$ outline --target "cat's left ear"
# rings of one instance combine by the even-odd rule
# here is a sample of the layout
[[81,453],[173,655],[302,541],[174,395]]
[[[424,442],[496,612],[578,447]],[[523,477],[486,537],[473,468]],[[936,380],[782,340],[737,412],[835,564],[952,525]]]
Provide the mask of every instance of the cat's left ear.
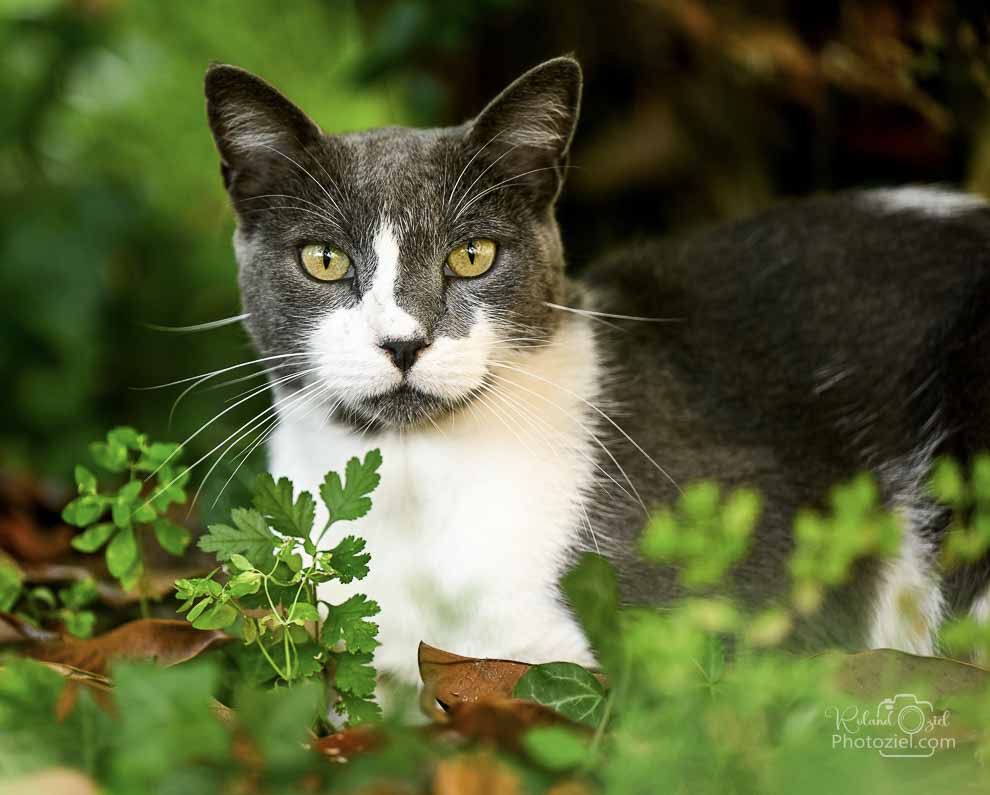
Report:
[[509,185],[527,186],[538,201],[548,203],[554,202],[562,187],[571,143],[578,119],[582,89],[582,74],[580,66],[574,58],[564,56],[552,59],[523,74],[492,101],[468,126],[467,139],[471,156],[478,154],[478,162],[490,165],[497,162],[497,175]]

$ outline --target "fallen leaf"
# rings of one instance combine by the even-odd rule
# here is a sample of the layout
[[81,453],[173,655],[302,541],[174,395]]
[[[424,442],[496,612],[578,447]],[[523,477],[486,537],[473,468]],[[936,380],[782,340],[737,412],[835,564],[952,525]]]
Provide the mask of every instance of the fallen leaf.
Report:
[[366,752],[375,750],[381,745],[382,739],[381,732],[373,726],[363,725],[347,728],[332,734],[314,739],[310,744],[311,749],[325,756],[333,762],[346,763],[355,756]]
[[491,753],[478,753],[461,755],[443,760],[437,765],[433,781],[433,795],[520,795],[524,792],[519,775],[507,765],[497,759]]
[[517,752],[521,749],[520,742],[523,734],[530,729],[541,726],[568,726],[577,732],[590,734],[591,730],[585,725],[576,723],[550,708],[533,702],[508,698],[488,697],[477,701],[459,703],[451,708],[446,727],[462,737],[495,745],[501,749]]
[[30,515],[19,510],[15,510],[9,514],[0,517],[0,547],[6,550],[17,560],[25,562],[43,562],[57,560],[71,552],[71,541],[76,531],[63,523],[49,529],[41,529]]
[[175,665],[189,660],[210,649],[235,639],[225,632],[217,630],[206,631],[194,629],[187,621],[151,619],[141,619],[124,624],[105,634],[89,639],[67,637],[27,643],[18,649],[20,653],[38,660],[64,664],[95,674],[106,674],[111,661],[120,659],[137,660],[153,660],[164,666]]
[[421,705],[425,713],[438,720],[445,720],[446,712],[459,704],[494,698],[510,699],[514,687],[523,674],[530,668],[529,664],[511,660],[470,658],[444,651],[421,642],[418,651],[418,660],[420,675],[424,686],[421,692]]

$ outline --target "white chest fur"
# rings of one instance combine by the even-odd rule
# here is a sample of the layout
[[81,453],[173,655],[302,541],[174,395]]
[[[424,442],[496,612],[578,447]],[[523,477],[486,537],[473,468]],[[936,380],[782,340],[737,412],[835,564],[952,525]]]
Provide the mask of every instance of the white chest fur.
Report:
[[374,494],[372,512],[353,529],[366,539],[372,557],[369,577],[352,585],[328,584],[320,595],[334,603],[360,591],[381,604],[378,667],[406,681],[417,682],[416,649],[419,641],[465,655],[510,658],[536,662],[567,660],[590,665],[593,660],[584,636],[560,598],[557,582],[575,553],[588,542],[582,498],[594,478],[589,412],[581,399],[593,400],[598,376],[591,335],[583,322],[574,321],[559,331],[553,345],[518,359],[518,370],[500,369],[491,391],[460,414],[433,427],[361,435],[351,429],[321,422],[319,417],[285,417],[270,446],[272,471],[315,493],[327,470],[342,471],[347,460],[377,446],[382,452],[381,484]]

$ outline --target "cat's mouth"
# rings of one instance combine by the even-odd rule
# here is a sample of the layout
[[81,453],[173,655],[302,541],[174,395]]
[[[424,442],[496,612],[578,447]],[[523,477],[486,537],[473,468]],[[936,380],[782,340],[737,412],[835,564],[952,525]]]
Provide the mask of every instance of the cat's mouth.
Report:
[[432,426],[441,418],[446,417],[463,409],[474,397],[473,392],[455,400],[427,392],[404,381],[388,391],[365,397],[348,408],[347,418],[352,424],[372,430],[389,427],[404,427],[418,425]]

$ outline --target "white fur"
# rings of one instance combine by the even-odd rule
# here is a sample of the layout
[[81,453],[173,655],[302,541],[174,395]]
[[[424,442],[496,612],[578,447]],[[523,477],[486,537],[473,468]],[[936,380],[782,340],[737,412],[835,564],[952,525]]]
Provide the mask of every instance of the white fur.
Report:
[[945,218],[987,207],[987,201],[982,197],[932,186],[908,186],[897,188],[872,190],[865,192],[864,196],[871,206],[887,213],[906,212],[914,212],[937,218]]
[[[419,640],[464,655],[511,658],[535,662],[565,659],[590,666],[594,661],[584,636],[558,597],[557,582],[573,552],[580,547],[584,495],[594,480],[590,438],[576,423],[594,424],[585,405],[573,395],[594,401],[600,373],[589,323],[583,318],[567,319],[549,347],[516,355],[517,366],[561,387],[505,369],[497,383],[500,397],[489,394],[436,427],[430,426],[362,435],[314,416],[288,418],[275,434],[270,447],[272,472],[290,477],[298,487],[315,491],[327,470],[343,470],[347,458],[378,446],[382,453],[381,485],[373,495],[373,511],[353,528],[341,526],[339,533],[355,531],[368,540],[371,574],[363,581],[345,587],[337,583],[321,586],[320,597],[336,603],[359,591],[380,602],[380,646],[374,658],[380,669],[411,683],[417,682],[416,650]],[[473,363],[457,376],[467,385],[483,351],[477,340],[460,342],[475,351],[462,357]],[[455,339],[445,348],[424,351],[424,365],[433,357],[455,369]],[[348,319],[350,344],[367,339],[355,328],[366,320]],[[328,368],[328,376],[340,381],[346,377]],[[445,365],[437,364],[430,377],[438,377]]]
[[902,520],[902,541],[898,556],[883,563],[869,638],[870,648],[890,648],[928,656],[935,654],[937,633],[946,613],[935,547],[921,534],[934,522],[938,510],[925,495],[925,484],[938,438],[936,437],[908,460],[895,462],[881,469],[881,476],[897,488],[892,507]]

